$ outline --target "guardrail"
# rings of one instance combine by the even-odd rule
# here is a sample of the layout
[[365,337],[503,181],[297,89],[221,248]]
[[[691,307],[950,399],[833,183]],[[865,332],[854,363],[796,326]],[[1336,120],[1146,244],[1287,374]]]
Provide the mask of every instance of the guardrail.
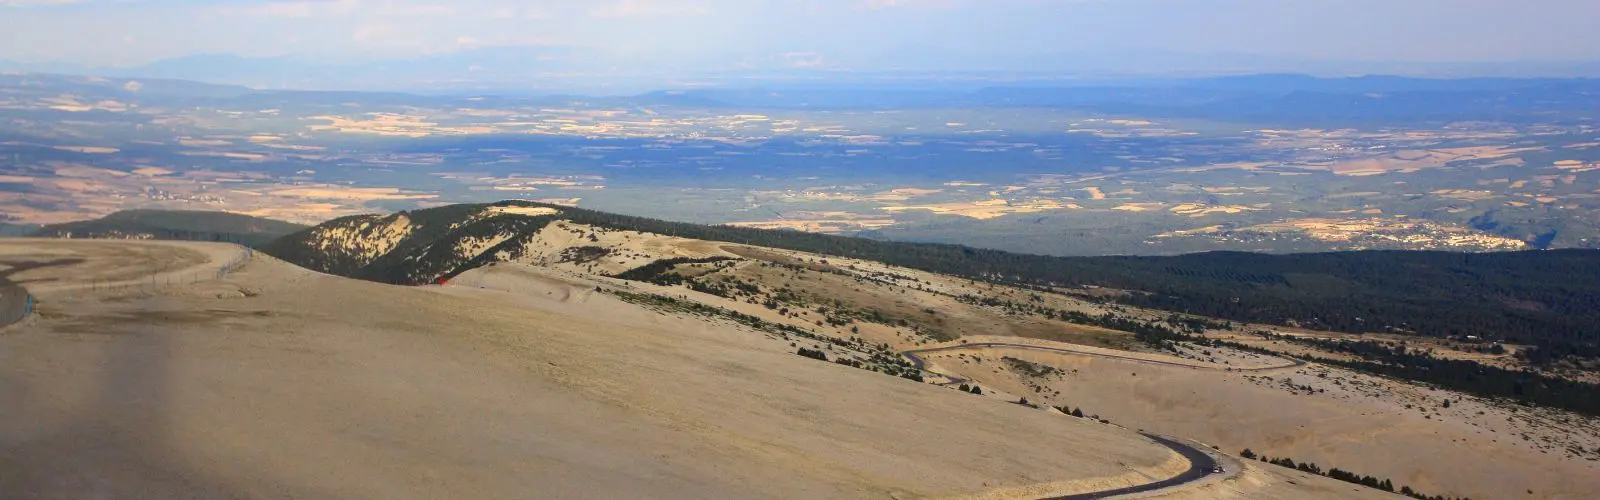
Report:
[[233,272],[253,257],[253,249],[241,247],[240,253],[218,266],[178,271],[155,273],[145,277],[113,281],[92,281],[63,290],[69,294],[73,292],[86,290],[91,292],[138,289],[149,289],[176,284],[190,284],[222,278]]
[[0,328],[18,322],[32,314],[35,302],[35,298],[23,287],[14,285],[8,285],[0,288]]
[[[93,281],[64,288],[41,289],[41,293],[61,293],[68,297],[84,292],[95,293],[111,291],[150,289],[177,284],[190,284],[223,278],[248,262],[254,255],[253,249],[241,245],[239,254],[218,266],[187,270],[152,274],[146,277],[114,281]],[[34,312],[38,300],[29,290],[19,285],[7,284],[0,286],[0,328],[19,322]]]

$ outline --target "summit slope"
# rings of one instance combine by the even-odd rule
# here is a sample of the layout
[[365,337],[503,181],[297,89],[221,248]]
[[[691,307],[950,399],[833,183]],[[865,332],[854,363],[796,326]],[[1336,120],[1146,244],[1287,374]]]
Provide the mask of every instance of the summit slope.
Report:
[[[662,313],[557,277],[523,281],[518,293],[471,287],[397,287],[313,273],[259,254],[226,278],[135,290],[42,292],[38,317],[0,332],[0,398],[10,410],[0,417],[0,489],[26,497],[59,498],[94,496],[370,498],[376,496],[746,498],[1031,498],[1103,491],[1170,478],[1190,465],[1182,456],[1136,432],[791,355],[786,344],[736,324]],[[1377,495],[1339,483],[1250,465],[1239,482],[1209,486],[1237,498],[1339,498]],[[52,240],[6,241],[8,262],[58,250]],[[96,254],[101,269],[117,255]]]

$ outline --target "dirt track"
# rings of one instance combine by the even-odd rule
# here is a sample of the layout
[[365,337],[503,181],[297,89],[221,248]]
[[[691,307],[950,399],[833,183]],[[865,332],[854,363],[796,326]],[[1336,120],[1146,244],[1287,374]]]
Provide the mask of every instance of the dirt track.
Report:
[[[1296,368],[1307,364],[1303,361],[1291,358],[1284,358],[1289,362],[1278,365],[1255,367],[1227,367],[1190,361],[1178,358],[1162,359],[1169,357],[1157,355],[1125,353],[1121,354],[1107,352],[1103,349],[1060,343],[1050,343],[1053,345],[1039,345],[1046,341],[1033,340],[1027,343],[997,341],[964,343],[908,350],[901,353],[919,369],[926,369],[927,362],[917,354],[950,351],[992,349],[1014,349],[1029,350],[1112,359],[1131,362],[1198,370],[1237,372],[1268,372]],[[940,373],[954,384],[966,381],[955,375]]]

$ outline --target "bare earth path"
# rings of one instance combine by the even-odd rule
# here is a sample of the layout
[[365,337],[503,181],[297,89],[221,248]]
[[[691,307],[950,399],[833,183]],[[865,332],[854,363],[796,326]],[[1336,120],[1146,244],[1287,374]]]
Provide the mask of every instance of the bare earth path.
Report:
[[[1304,361],[1292,358],[1286,364],[1260,367],[1223,367],[1196,363],[1185,360],[1176,360],[1170,361],[1137,356],[1111,353],[1103,349],[1068,344],[1048,345],[991,341],[922,348],[902,351],[901,354],[918,369],[927,370],[927,362],[917,354],[926,353],[976,349],[1015,349],[1030,350],[1113,359],[1132,362],[1200,370],[1248,372],[1268,372],[1295,368],[1306,365]],[[965,379],[951,374],[934,372],[950,380],[945,385],[964,383]]]

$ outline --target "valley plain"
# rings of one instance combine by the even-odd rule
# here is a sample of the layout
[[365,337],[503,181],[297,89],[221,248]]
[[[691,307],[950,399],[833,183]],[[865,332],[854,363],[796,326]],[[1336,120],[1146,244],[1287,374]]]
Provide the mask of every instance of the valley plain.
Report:
[[0,489],[51,498],[108,495],[373,498],[420,492],[472,496],[992,498],[1383,498],[1586,498],[1600,488],[1600,348],[1596,348],[1600,226],[1600,148],[1586,80],[1321,79],[1274,75],[1039,88],[995,87],[934,92],[704,89],[612,97],[448,95],[268,91],[176,81],[0,74],[0,232],[62,238],[0,239],[1,300],[31,292],[34,313],[0,331],[0,402],[18,410],[0,414]]
[[[899,95],[883,89],[850,94],[797,88],[764,92],[708,89],[601,98],[261,91],[188,82],[13,74],[0,78],[0,110],[9,139],[0,145],[0,209],[9,223],[40,224],[87,219],[130,208],[222,210],[307,224],[358,213],[510,199],[533,200],[685,221],[945,242],[1055,255],[1171,254],[1218,249],[1279,252],[1390,248],[1476,251],[1595,247],[1600,241],[1594,209],[1600,190],[1600,144],[1584,80],[1490,80],[1481,92],[1499,96],[1539,95],[1544,101],[1485,108],[1450,81],[1265,76],[1127,83],[1127,87],[992,88]],[[1176,103],[1147,86],[1185,97]]]
[[1600,39],[1595,0],[1342,2],[937,0],[245,1],[0,0],[7,42],[0,45],[0,500],[550,498],[996,500],[1588,500],[1600,498]]

